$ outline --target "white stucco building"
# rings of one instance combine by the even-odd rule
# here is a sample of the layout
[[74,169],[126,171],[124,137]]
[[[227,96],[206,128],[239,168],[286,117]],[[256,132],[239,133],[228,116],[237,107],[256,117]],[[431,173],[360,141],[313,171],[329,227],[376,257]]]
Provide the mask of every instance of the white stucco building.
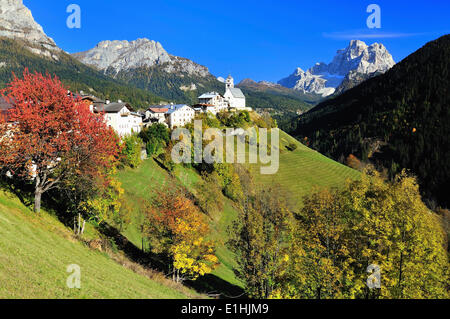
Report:
[[163,107],[168,109],[166,117],[167,122],[170,128],[172,129],[176,127],[182,127],[189,123],[193,121],[195,117],[195,113],[194,109],[187,105],[183,104],[177,105],[168,105]]
[[137,113],[132,112],[130,107],[127,103],[119,102],[113,103],[108,103],[96,105],[94,111],[98,113],[104,113],[105,120],[108,126],[113,128],[117,134],[121,137],[131,135],[134,133],[140,133],[142,129],[143,124],[141,115]]
[[206,112],[210,112],[215,115],[220,112],[226,110],[252,110],[246,107],[246,98],[241,89],[235,88],[234,84],[234,80],[230,75],[225,81],[225,93],[226,94],[222,95],[216,92],[209,92],[202,95],[198,98],[199,102],[198,106],[202,108]]
[[228,109],[229,105],[228,103],[223,96],[216,92],[209,92],[204,94],[199,97],[199,104],[205,112],[209,112],[214,114],[215,115],[219,112],[223,111]]
[[234,79],[229,75],[225,82],[226,88],[225,95],[224,93],[224,98],[228,103],[230,109],[241,110],[246,110],[246,98],[241,89],[237,88],[234,87]]
[[165,124],[167,127],[168,125],[166,122],[166,116],[169,110],[167,107],[164,107],[157,106],[153,107],[149,107],[145,112],[145,116],[144,125],[146,126],[150,126],[156,123]]

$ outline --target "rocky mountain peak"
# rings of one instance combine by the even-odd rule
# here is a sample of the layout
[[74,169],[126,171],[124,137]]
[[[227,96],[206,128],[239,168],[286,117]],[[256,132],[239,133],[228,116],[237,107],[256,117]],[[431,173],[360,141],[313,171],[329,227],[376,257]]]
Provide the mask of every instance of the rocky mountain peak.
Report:
[[301,68],[297,68],[292,75],[279,81],[278,83],[289,88],[300,91],[304,93],[312,93],[327,96],[333,94],[338,86],[345,80],[350,80],[354,82],[358,79],[364,78],[368,78],[367,75],[384,73],[395,65],[393,58],[384,45],[377,43],[368,46],[365,42],[358,40],[351,40],[347,48],[337,51],[336,55],[330,64],[322,63],[317,63],[305,73]]
[[121,72],[145,67],[162,66],[167,73],[184,72],[191,75],[204,76],[209,75],[209,70],[205,67],[199,65],[187,59],[170,55],[163,47],[161,43],[145,38],[141,38],[133,41],[120,40],[108,41],[103,41],[97,44],[94,48],[87,51],[73,54],[74,57],[86,64],[105,72],[109,72],[115,75]]
[[34,53],[50,57],[57,58],[55,52],[60,51],[53,40],[53,39],[47,36],[40,25],[35,21],[30,10],[24,5],[22,0],[0,0],[0,36],[15,39],[20,39],[30,44],[29,49]]
[[100,70],[106,71],[107,69],[112,68],[115,73],[125,70],[165,63],[171,61],[169,54],[164,49],[160,43],[144,38],[129,42],[126,40],[121,41],[117,40],[111,41],[103,41],[99,43],[92,49],[87,51],[74,54],[74,56],[84,63],[95,67]]

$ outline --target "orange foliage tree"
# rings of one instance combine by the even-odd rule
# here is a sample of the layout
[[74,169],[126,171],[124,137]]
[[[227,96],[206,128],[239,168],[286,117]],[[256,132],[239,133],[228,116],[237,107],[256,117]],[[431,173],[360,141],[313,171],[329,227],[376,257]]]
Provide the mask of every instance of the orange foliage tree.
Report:
[[66,180],[75,176],[98,175],[105,169],[98,169],[111,166],[118,151],[118,139],[114,132],[106,126],[102,114],[95,114],[91,113],[88,106],[78,98],[74,97],[64,86],[57,77],[30,72],[26,69],[21,80],[13,74],[13,79],[1,93],[4,98],[14,107],[8,112],[9,125],[5,125],[5,119],[0,119],[0,166],[9,171],[15,179],[21,179],[27,182],[34,181],[34,212],[40,212],[42,194],[57,187]]

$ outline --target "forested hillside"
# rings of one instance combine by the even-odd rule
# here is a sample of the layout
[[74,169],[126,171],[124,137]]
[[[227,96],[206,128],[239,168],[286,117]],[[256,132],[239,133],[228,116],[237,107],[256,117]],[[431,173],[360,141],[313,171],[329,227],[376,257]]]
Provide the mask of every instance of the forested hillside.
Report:
[[21,75],[25,67],[32,71],[57,75],[72,91],[84,90],[97,96],[114,100],[122,99],[130,103],[136,108],[159,102],[161,98],[147,91],[135,88],[119,81],[114,80],[103,74],[79,62],[66,53],[59,53],[59,61],[51,60],[38,55],[34,54],[24,47],[20,40],[13,40],[4,38],[0,38],[0,62],[4,63],[0,68],[0,86],[2,87],[11,80],[13,71],[16,75]]
[[[197,97],[203,93],[213,91],[217,91],[221,93],[224,89],[224,84],[220,82],[213,76],[202,77],[189,74],[185,72],[178,73],[169,73],[164,70],[165,65],[148,67],[123,71],[114,77],[138,88],[146,90],[164,98],[167,101],[173,101],[179,103],[193,104],[198,102]],[[195,88],[193,91],[190,85],[195,84]]]
[[418,176],[422,193],[430,200],[436,199],[440,204],[450,206],[448,191],[450,187],[450,128],[448,124],[450,120],[450,34],[429,43],[405,59],[385,74],[369,80],[335,98],[322,103],[296,120],[295,136],[322,153],[342,162],[351,154],[364,161],[369,160],[387,169],[391,177],[403,169],[408,169]]

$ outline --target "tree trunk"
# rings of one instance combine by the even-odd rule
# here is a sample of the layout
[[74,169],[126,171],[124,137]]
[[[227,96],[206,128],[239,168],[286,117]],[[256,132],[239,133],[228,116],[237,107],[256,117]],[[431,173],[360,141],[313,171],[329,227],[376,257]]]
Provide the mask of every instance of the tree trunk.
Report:
[[40,213],[41,208],[41,204],[42,192],[40,189],[36,189],[35,192],[34,208],[34,212],[36,213]]
[[81,237],[84,233],[85,227],[86,222],[87,221],[83,220],[83,224],[81,230]]

